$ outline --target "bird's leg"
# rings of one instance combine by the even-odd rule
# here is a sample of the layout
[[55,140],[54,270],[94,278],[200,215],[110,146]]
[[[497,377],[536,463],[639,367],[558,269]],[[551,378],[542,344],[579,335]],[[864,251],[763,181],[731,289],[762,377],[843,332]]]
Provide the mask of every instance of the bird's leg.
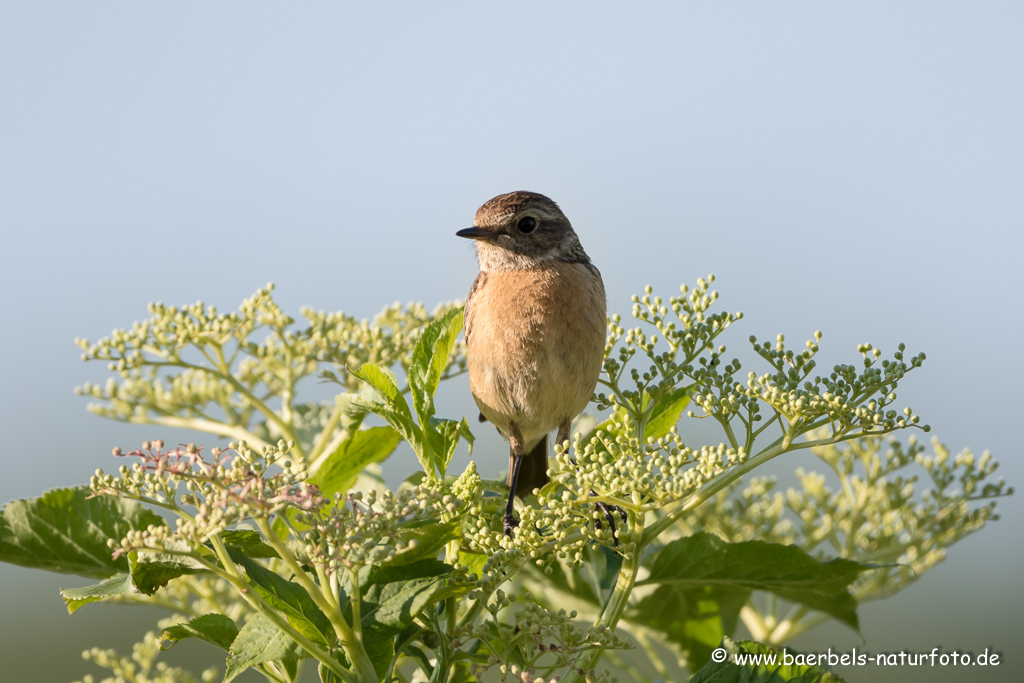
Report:
[[[614,545],[618,545],[618,538],[614,516],[614,511],[618,513],[624,525],[628,523],[628,519],[625,510],[617,506],[611,505],[602,502],[598,502],[594,504],[596,508],[602,512],[611,529],[614,543]],[[566,442],[569,438],[570,422],[566,421],[560,425],[557,434],[556,446]],[[596,497],[598,494],[591,488],[590,495]],[[595,519],[595,525],[600,527],[599,523]],[[571,461],[576,465],[575,457]]]
[[512,530],[518,526],[518,522],[513,515],[513,503],[521,468],[525,454],[524,443],[520,432],[516,424],[511,424],[509,436],[512,455],[511,477],[509,483],[510,489],[506,509],[504,514],[503,523],[504,532],[506,536],[512,536]]
[[570,422],[563,422],[559,427],[557,432],[556,443],[556,447],[569,440],[570,436],[569,432],[571,424]]

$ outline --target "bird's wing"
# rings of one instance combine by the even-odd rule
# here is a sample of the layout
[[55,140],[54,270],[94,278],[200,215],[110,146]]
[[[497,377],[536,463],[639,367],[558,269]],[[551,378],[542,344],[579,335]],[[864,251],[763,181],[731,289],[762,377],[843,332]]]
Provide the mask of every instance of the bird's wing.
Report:
[[472,328],[473,312],[473,304],[476,293],[484,286],[487,278],[487,274],[481,271],[475,279],[467,296],[464,309],[464,326],[463,331],[466,344],[469,345]]

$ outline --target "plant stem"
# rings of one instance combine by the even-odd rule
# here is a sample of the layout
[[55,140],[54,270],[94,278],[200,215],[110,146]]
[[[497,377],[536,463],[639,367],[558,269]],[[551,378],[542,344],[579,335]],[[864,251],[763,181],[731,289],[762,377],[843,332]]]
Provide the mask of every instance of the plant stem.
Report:
[[336,404],[329,418],[327,423],[321,432],[319,438],[308,455],[307,458],[310,474],[315,474],[322,464],[318,460],[322,454],[329,453],[327,447],[339,425],[343,415],[343,409]]
[[[211,570],[232,584],[238,592],[252,607],[300,645],[304,649],[343,680],[355,683],[356,679],[332,657],[290,625],[276,610],[267,605],[257,593],[253,591],[230,557],[219,536],[215,535],[209,539],[223,568],[211,566]],[[375,683],[376,679],[366,679]]]
[[348,602],[351,604],[353,625],[353,631],[357,639],[362,642],[363,635],[361,621],[361,593],[359,585],[357,571],[350,570],[351,597]]
[[786,438],[780,440],[757,455],[724,471],[693,493],[683,499],[677,506],[656,522],[644,530],[641,545],[645,545],[654,540],[687,512],[695,508],[751,471],[785,452],[817,447],[836,443],[863,436],[858,432],[853,434],[841,434],[828,438],[796,443]]
[[267,519],[259,517],[255,522],[267,540],[292,572],[297,582],[303,587],[329,619],[349,659],[355,667],[361,683],[376,683],[377,679],[375,670],[361,639],[357,637],[342,614],[326,597],[320,588],[307,575],[288,548],[274,533]]
[[650,662],[665,681],[669,681],[671,677],[665,664],[661,657],[657,652],[647,633],[646,629],[642,627],[632,632],[646,653]]
[[[613,590],[602,610],[601,615],[595,625],[615,629],[626,608],[636,582],[640,567],[643,547],[642,538],[644,534],[643,515],[630,515],[630,538],[626,541],[638,543],[633,551],[626,553]],[[571,667],[568,674],[562,679],[562,683],[578,683],[581,679],[581,670],[585,674],[595,666],[603,652],[603,648],[595,648],[580,655]]]
[[234,426],[216,421],[196,418],[185,418],[169,415],[153,417],[145,415],[133,415],[125,421],[131,424],[150,424],[185,429],[189,429],[213,434],[240,441],[245,441],[252,446],[259,448],[270,447],[268,443],[257,437],[240,426]]
[[750,632],[753,639],[762,642],[766,639],[770,632],[770,630],[759,612],[749,604],[742,606],[739,615],[744,624]]

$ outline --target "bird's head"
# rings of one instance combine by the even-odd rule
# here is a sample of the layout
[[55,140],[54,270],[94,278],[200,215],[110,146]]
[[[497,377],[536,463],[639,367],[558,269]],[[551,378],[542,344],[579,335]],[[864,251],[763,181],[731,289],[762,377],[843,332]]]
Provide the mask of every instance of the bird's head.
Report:
[[568,220],[554,201],[541,194],[527,191],[517,191],[495,197],[481,206],[476,213],[473,227],[458,231],[456,235],[476,240],[480,267],[483,271],[506,270],[524,270],[538,267],[550,261],[590,262]]

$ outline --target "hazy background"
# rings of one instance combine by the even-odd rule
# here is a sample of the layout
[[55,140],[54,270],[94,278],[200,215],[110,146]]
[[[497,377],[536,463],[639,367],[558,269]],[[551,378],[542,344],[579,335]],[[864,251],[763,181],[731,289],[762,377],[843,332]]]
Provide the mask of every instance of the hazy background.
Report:
[[[807,3],[715,4],[649,3],[376,3],[359,8],[330,3],[4,3],[0,7],[0,225],[3,229],[0,430],[3,440],[0,502],[86,481],[95,467],[114,468],[110,447],[184,436],[88,416],[73,386],[107,377],[101,364],[82,365],[73,337],[96,339],[146,316],[146,302],[187,303],[200,299],[228,310],[270,280],[284,309],[296,315],[301,305],[368,316],[395,300],[433,303],[464,297],[476,270],[472,246],[454,236],[484,200],[516,188],[543,191],[561,204],[606,280],[610,310],[629,313],[629,296],[649,283],[663,294],[714,271],[724,307],[747,314],[725,342],[741,353],[749,333],[768,339],[783,331],[795,345],[822,328],[822,366],[857,360],[856,343],[871,341],[889,355],[899,341],[929,354],[925,367],[910,376],[900,396],[954,449],[992,450],[1012,484],[1024,483],[1019,443],[1022,327],[1018,302],[1024,205],[1024,6],[1019,3]],[[847,681],[1017,681],[1022,673],[1021,496],[1000,503],[1003,519],[953,549],[947,561],[897,598],[862,607],[863,639],[836,625],[817,630],[793,644],[806,652],[855,646],[874,652],[995,649],[1006,663],[997,669],[842,669]],[[98,604],[68,618],[56,589],[89,581],[0,565],[0,654],[5,680],[70,681],[93,669],[77,659],[86,645],[127,649],[158,614]],[[441,414],[473,414],[467,385],[462,378],[441,393]],[[494,477],[504,466],[504,447],[484,428],[477,460]],[[217,656],[200,643],[183,643],[172,652],[177,661]],[[409,457],[395,456],[392,474],[410,467]]]

